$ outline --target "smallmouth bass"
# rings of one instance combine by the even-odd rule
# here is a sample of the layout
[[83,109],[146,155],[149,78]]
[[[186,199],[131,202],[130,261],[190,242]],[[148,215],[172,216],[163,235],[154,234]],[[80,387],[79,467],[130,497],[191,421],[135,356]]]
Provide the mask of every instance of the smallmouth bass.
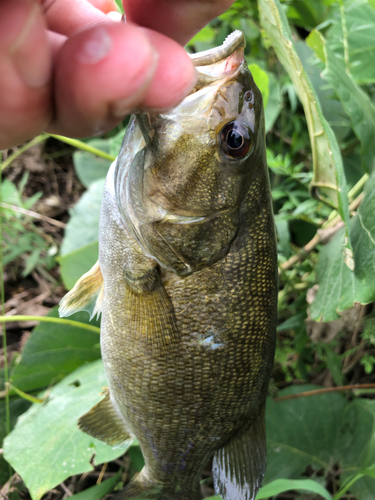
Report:
[[139,440],[146,466],[115,499],[196,500],[200,498],[200,474],[212,456],[215,492],[227,500],[253,500],[262,482],[266,464],[265,401],[274,354],[277,295],[277,263],[276,242],[266,158],[263,103],[261,94],[247,68],[243,53],[245,43],[243,34],[237,31],[228,37],[222,46],[192,56],[200,76],[196,88],[181,104],[172,110],[158,115],[141,114],[130,122],[118,158],[108,173],[102,203],[99,240],[99,261],[61,302],[61,316],[91,307],[102,311],[101,342],[103,360],[109,383],[104,399],[78,420],[81,430],[113,446],[133,436]]

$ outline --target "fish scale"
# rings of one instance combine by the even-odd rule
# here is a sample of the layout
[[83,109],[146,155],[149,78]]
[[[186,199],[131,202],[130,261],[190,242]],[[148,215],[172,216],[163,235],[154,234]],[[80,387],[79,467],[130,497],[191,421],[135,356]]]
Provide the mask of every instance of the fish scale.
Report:
[[261,95],[252,78],[243,56],[244,39],[242,33],[236,31],[223,46],[192,57],[201,76],[194,91],[176,108],[160,115],[141,115],[130,123],[119,157],[108,173],[102,202],[99,242],[99,264],[82,278],[61,303],[62,314],[66,315],[81,307],[85,288],[90,284],[87,303],[93,303],[92,294],[102,287],[96,307],[102,309],[101,348],[109,386],[104,399],[79,421],[80,429],[108,443],[120,442],[134,436],[139,440],[146,466],[115,498],[121,500],[136,498],[163,500],[196,500],[200,498],[199,476],[212,456],[215,492],[227,500],[253,500],[261,484],[266,464],[265,419],[265,402],[274,353],[277,293],[277,261],[275,233],[265,152],[263,103]]

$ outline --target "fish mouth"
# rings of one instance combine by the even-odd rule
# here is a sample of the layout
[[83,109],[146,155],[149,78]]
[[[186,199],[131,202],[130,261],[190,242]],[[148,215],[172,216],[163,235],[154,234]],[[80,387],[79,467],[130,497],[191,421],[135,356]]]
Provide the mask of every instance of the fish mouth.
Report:
[[175,224],[187,224],[198,223],[207,220],[207,217],[203,216],[185,216],[171,213],[167,213],[160,222],[167,222]]

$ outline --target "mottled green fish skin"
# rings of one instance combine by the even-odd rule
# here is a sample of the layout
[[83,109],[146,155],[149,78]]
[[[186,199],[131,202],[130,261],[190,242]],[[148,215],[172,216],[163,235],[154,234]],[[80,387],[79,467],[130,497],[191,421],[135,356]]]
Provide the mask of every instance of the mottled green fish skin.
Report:
[[[274,354],[277,293],[277,252],[265,145],[264,112],[261,94],[238,49],[231,62],[241,59],[237,69],[206,89],[199,89],[172,112],[150,117],[153,140],[145,146],[135,121],[131,125],[121,153],[116,173],[111,169],[105,187],[100,226],[100,266],[104,281],[101,338],[102,353],[112,401],[123,417],[125,428],[139,440],[146,464],[144,470],[117,498],[150,498],[170,500],[200,499],[200,475],[210,458],[215,454],[214,470],[216,490],[230,500],[253,499],[260,485],[265,466],[264,407]],[[252,147],[249,155],[239,160],[228,158],[223,154],[220,132],[226,124],[234,120],[243,120],[252,129]],[[233,479],[226,483],[224,462],[227,453]],[[255,471],[248,471],[247,460],[256,462]],[[237,441],[247,448],[236,456]],[[202,110],[198,105],[200,95],[206,103]]]

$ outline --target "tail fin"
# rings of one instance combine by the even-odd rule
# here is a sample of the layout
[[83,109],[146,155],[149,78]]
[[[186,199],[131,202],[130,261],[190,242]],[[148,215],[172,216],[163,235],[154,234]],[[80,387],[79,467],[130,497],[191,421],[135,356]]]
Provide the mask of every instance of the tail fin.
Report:
[[88,312],[91,320],[95,315],[99,315],[101,311],[102,296],[104,287],[102,274],[100,268],[99,262],[95,262],[97,263],[85,274],[79,279],[72,290],[64,296],[60,303],[59,311],[60,317],[64,317],[69,316],[76,312],[83,310]]
[[175,483],[165,485],[158,483],[152,483],[147,479],[145,469],[145,467],[126,487],[112,498],[112,500],[200,500],[201,496],[199,483],[197,480],[195,489],[193,489],[195,485],[190,482],[187,488],[184,488]]

